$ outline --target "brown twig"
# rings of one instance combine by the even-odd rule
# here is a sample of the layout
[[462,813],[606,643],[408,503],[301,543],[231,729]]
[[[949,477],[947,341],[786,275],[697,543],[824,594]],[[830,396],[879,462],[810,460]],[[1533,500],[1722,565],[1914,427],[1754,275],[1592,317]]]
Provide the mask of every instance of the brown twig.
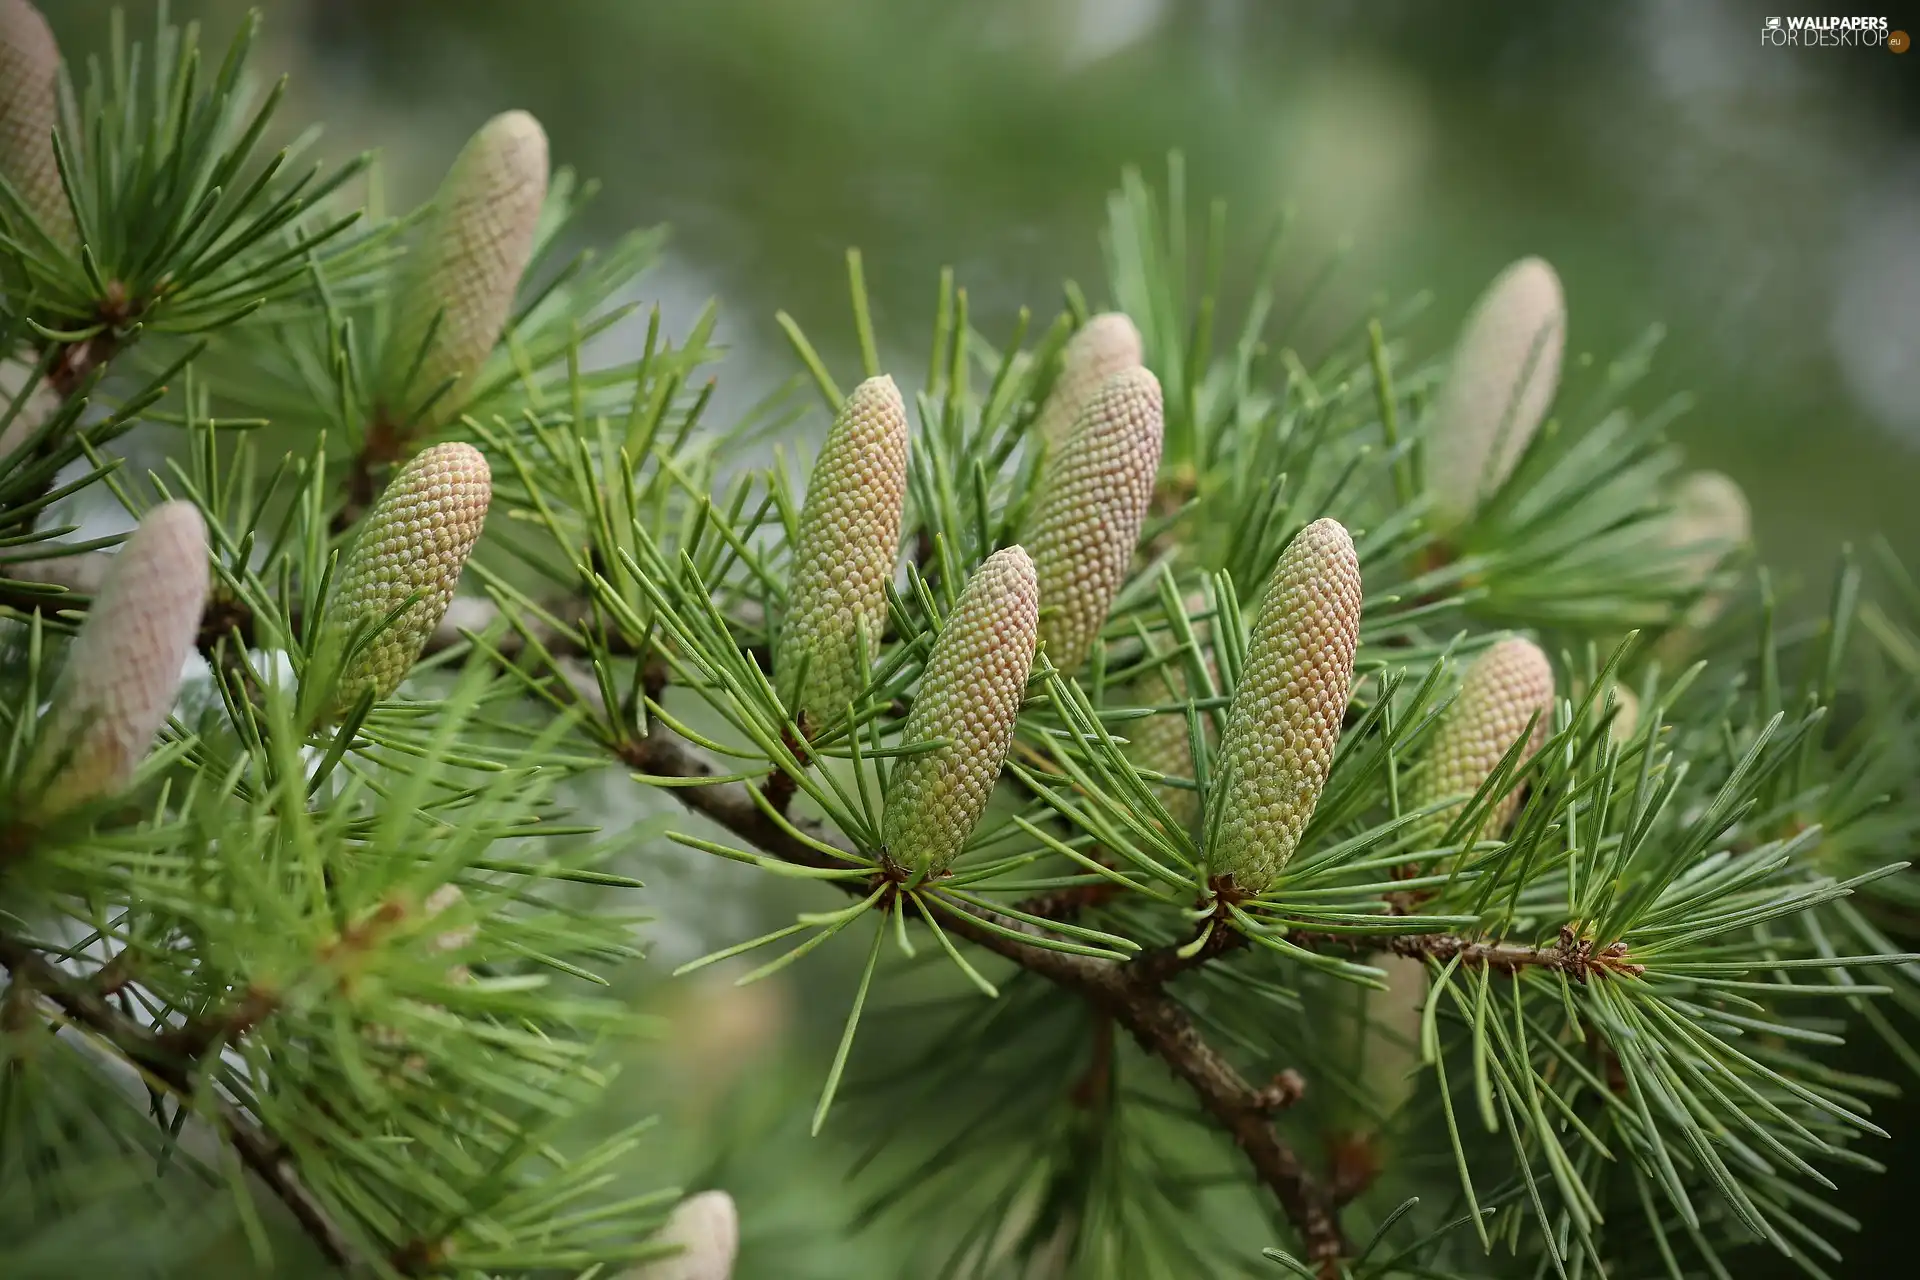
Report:
[[[1139,961],[1129,964],[1060,952],[1009,937],[990,926],[1031,934],[1036,929],[929,893],[950,931],[1072,992],[1128,1032],[1147,1053],[1159,1059],[1193,1091],[1201,1105],[1236,1143],[1302,1236],[1309,1257],[1324,1265],[1342,1256],[1347,1248],[1331,1192],[1276,1133],[1269,1118],[1274,1098],[1268,1089],[1254,1086],[1203,1037],[1184,1007],[1163,989],[1165,978],[1135,971]],[[673,788],[680,801],[767,853],[799,866],[836,869],[852,864],[829,855],[781,827],[755,803],[741,782]],[[713,776],[713,767],[659,726],[646,739],[629,744],[621,758],[645,773],[686,779]],[[830,831],[804,820],[794,823],[812,840],[833,845]]]
[[407,458],[414,442],[383,414],[377,414],[368,426],[360,448],[351,457],[345,482],[345,500],[330,520],[330,531],[337,536],[353,526],[372,504],[379,493],[379,478],[395,464]]
[[1319,950],[1342,949],[1358,952],[1386,952],[1410,958],[1425,958],[1445,962],[1457,956],[1463,968],[1483,968],[1497,973],[1514,974],[1533,967],[1562,972],[1581,984],[1597,977],[1640,977],[1646,967],[1631,960],[1625,943],[1619,940],[1600,948],[1564,927],[1555,943],[1539,945],[1481,939],[1457,934],[1401,934],[1389,935],[1297,933],[1287,936],[1293,944]]
[[[23,984],[55,1005],[64,1019],[101,1037],[123,1058],[186,1107],[199,1105],[202,1093],[196,1086],[197,1061],[178,1053],[167,1041],[122,1013],[92,985],[59,969],[31,946],[0,933],[0,963],[12,974],[16,987]],[[302,1180],[286,1150],[237,1104],[213,1094],[204,1109],[248,1169],[281,1201],[324,1256],[335,1265],[355,1272],[366,1267],[365,1253]]]

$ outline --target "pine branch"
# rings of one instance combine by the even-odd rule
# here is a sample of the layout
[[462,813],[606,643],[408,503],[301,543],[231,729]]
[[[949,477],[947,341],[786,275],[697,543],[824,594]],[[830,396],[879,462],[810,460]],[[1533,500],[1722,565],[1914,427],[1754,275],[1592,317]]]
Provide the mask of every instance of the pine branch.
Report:
[[[18,982],[50,999],[67,1021],[96,1033],[129,1063],[177,1098],[181,1106],[194,1106],[200,1097],[193,1074],[195,1059],[120,1012],[93,986],[59,970],[32,947],[0,933],[0,961]],[[216,1096],[210,1101],[211,1118],[245,1164],[285,1206],[320,1251],[332,1263],[353,1274],[370,1268],[363,1251],[305,1185],[282,1145],[235,1104]]]
[[[1163,990],[1164,978],[1155,970],[1026,945],[989,927],[985,921],[1021,933],[1033,927],[931,894],[952,932],[1070,991],[1129,1031],[1138,1043],[1192,1089],[1201,1104],[1243,1152],[1304,1239],[1309,1257],[1330,1270],[1348,1250],[1331,1191],[1274,1129],[1269,1116],[1293,1089],[1253,1086],[1204,1038],[1183,1006]],[[765,852],[797,866],[843,870],[841,863],[784,830],[756,805],[741,782],[673,789],[680,801]],[[715,768],[657,725],[648,737],[629,745],[620,758],[631,767],[647,774],[688,779],[714,775]],[[812,839],[833,844],[830,831],[804,820],[791,820]]]
[[[61,612],[76,605],[76,597],[90,596],[99,588],[114,552],[88,552],[80,554],[37,559],[0,567],[0,607],[25,615]],[[242,648],[252,648],[258,645],[257,623],[253,609],[246,602],[217,591],[208,600],[196,645],[211,664],[220,646],[237,636]],[[422,654],[440,653],[465,643],[465,632],[485,632],[500,618],[499,611],[488,601],[475,597],[457,598],[430,635]],[[501,656],[516,657],[527,644],[522,628],[531,629],[539,643],[556,656],[578,656],[579,647],[567,633],[529,617],[504,632],[494,644]],[[297,614],[286,619],[290,630],[297,633],[303,620]],[[574,611],[584,618],[587,609],[578,605]],[[568,617],[564,608],[555,612]]]

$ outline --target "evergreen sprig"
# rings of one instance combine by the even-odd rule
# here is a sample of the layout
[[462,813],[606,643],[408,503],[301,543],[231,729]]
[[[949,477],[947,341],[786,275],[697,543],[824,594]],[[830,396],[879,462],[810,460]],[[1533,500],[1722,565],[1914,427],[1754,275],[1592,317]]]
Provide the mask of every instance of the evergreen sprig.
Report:
[[[212,71],[191,28],[130,44],[117,19],[83,83],[59,71],[14,2],[0,30],[29,90],[0,96],[0,587],[1,667],[0,1218],[41,1259],[96,1234],[102,1196],[149,1260],[231,1229],[266,1271],[295,1235],[333,1264],[383,1275],[726,1275],[761,1206],[657,1186],[636,1126],[601,1124],[615,1045],[647,1026],[602,988],[636,948],[630,857],[717,856],[774,876],[793,918],[688,962],[682,972],[753,957],[742,983],[798,967],[845,934],[864,960],[810,1119],[861,1138],[862,1221],[910,1221],[918,1271],[959,1276],[1300,1275],[1339,1278],[1729,1274],[1738,1247],[1771,1246],[1820,1276],[1842,1259],[1836,1170],[1875,1167],[1873,1101],[1897,1086],[1843,1071],[1833,1051],[1863,1028],[1919,1069],[1912,843],[1920,588],[1892,556],[1844,557],[1826,608],[1802,611],[1749,566],[1744,498],[1682,467],[1665,427],[1683,405],[1634,406],[1652,340],[1604,365],[1559,356],[1579,335],[1579,291],[1540,290],[1512,325],[1497,287],[1450,358],[1426,362],[1403,333],[1420,300],[1360,315],[1321,351],[1292,345],[1321,285],[1285,302],[1268,284],[1287,244],[1269,234],[1242,313],[1225,314],[1226,210],[1210,205],[1196,235],[1177,158],[1161,192],[1130,170],[1109,205],[1107,310],[1069,282],[1062,310],[983,333],[953,272],[938,280],[924,371],[885,367],[860,255],[848,254],[852,370],[781,313],[799,367],[787,388],[730,424],[710,421],[713,308],[675,337],[655,311],[634,359],[599,361],[658,234],[571,257],[588,184],[546,168],[544,133],[519,112],[489,124],[432,205],[399,218],[357,207],[344,169],[300,177],[261,150],[279,94],[248,95],[249,21]],[[686,812],[625,827],[579,811],[579,780],[603,774]],[[73,542],[72,497],[118,506],[138,535]],[[843,424],[815,460],[777,436],[811,416],[808,387]],[[136,475],[111,448],[127,432],[167,433],[166,465]],[[484,228],[460,220],[496,178],[519,201]],[[1063,409],[1126,428],[1076,448]],[[478,237],[502,255],[462,275]]]

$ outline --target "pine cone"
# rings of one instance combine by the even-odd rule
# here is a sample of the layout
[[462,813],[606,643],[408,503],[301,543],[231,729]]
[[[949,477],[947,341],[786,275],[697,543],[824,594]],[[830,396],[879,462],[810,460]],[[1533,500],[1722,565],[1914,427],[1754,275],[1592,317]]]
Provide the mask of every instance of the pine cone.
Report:
[[1141,365],[1144,349],[1138,329],[1124,313],[1111,312],[1094,315],[1066,344],[1062,352],[1060,371],[1036,420],[1043,440],[1052,448],[1058,449],[1076,426],[1090,400],[1113,374]]
[[731,1280],[738,1244],[738,1217],[734,1202],[728,1194],[718,1190],[699,1193],[678,1204],[658,1238],[660,1243],[681,1246],[682,1252],[644,1265],[627,1273],[627,1280]]
[[[1428,754],[1428,765],[1408,791],[1412,807],[1422,807],[1452,795],[1471,797],[1488,778],[1537,713],[1538,719],[1526,752],[1530,758],[1549,734],[1555,687],[1553,671],[1545,653],[1530,640],[1516,637],[1503,640],[1482,653],[1469,667],[1457,699],[1444,714]],[[1491,807],[1478,827],[1463,837],[1464,842],[1504,834],[1522,798],[1516,788]],[[1452,819],[1445,811],[1423,828],[1426,839],[1438,839]]]
[[898,865],[934,873],[944,870],[959,852],[980,819],[1008,753],[1036,649],[1039,593],[1032,561],[1024,549],[1016,545],[993,554],[973,576],[936,639],[902,735],[907,744],[945,739],[948,745],[897,760],[885,796],[884,837],[889,857]]
[[1289,861],[1325,785],[1349,700],[1362,603],[1361,577],[1353,541],[1339,521],[1322,518],[1303,528],[1283,553],[1270,580],[1230,709],[1210,800],[1208,826],[1215,840],[1207,855],[1213,874],[1230,876],[1238,889],[1256,894],[1266,889]]
[[200,512],[189,502],[173,501],[153,507],[118,553],[71,648],[25,775],[27,804],[41,817],[51,817],[122,789],[146,755],[174,705],[187,658],[193,651],[209,588],[207,534]]
[[1561,284],[1549,263],[1532,256],[1509,265],[1479,299],[1460,336],[1449,375],[1439,394],[1427,438],[1427,475],[1435,527],[1446,532],[1468,523],[1481,502],[1507,479],[1545,416],[1557,389],[1566,332],[1566,310]]
[[1160,384],[1151,372],[1136,366],[1111,376],[1094,396],[1057,458],[1048,466],[1027,542],[1035,562],[1044,610],[1040,633],[1053,665],[1068,674],[1082,667],[1130,566],[1153,490],[1162,450],[1164,423]]
[[[511,111],[492,118],[466,143],[442,183],[397,287],[393,324],[381,380],[385,412],[404,421],[451,378],[459,381],[433,401],[417,425],[428,429],[455,418],[505,326],[518,285],[530,259],[538,220],[548,190],[548,138],[536,118],[523,111]],[[430,349],[420,357],[430,331],[433,335]]]
[[[407,675],[448,607],[465,564],[481,532],[491,496],[490,469],[485,457],[471,445],[455,442],[430,446],[402,469],[378,500],[353,548],[339,568],[337,586],[327,612],[324,643],[340,653],[364,624],[361,646],[339,673],[327,719],[339,718],[370,688],[377,699],[389,696]],[[370,633],[416,592],[416,601],[379,634]]]
[[[800,520],[785,627],[780,634],[774,665],[782,696],[797,715],[804,715],[810,731],[840,719],[865,682],[867,673],[859,668],[858,632],[865,625],[868,653],[877,653],[887,614],[885,588],[893,579],[907,480],[908,425],[904,403],[891,377],[882,376],[862,382],[846,400],[813,468]],[[794,688],[805,668],[805,687]]]
[[77,245],[77,234],[59,172],[51,139],[58,118],[57,99],[60,53],[43,16],[26,0],[0,0],[0,171],[49,236],[62,245]]

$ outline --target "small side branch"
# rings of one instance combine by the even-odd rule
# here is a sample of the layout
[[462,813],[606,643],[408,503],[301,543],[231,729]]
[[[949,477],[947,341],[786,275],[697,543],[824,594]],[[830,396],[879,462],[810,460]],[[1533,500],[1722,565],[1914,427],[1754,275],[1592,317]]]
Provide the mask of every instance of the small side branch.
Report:
[[[60,970],[35,949],[11,937],[0,935],[0,962],[15,980],[52,1003],[66,1020],[99,1036],[128,1062],[190,1109],[201,1100],[194,1078],[195,1064],[145,1027],[122,1013],[94,986]],[[241,1108],[216,1094],[203,1109],[249,1170],[280,1200],[330,1263],[354,1272],[368,1265],[361,1248],[305,1184],[285,1148]]]
[[[1290,1080],[1262,1087],[1253,1085],[1204,1038],[1184,1007],[1163,989],[1166,975],[1140,969],[1140,960],[1125,964],[1037,947],[988,927],[987,918],[1004,928],[1026,933],[1031,927],[935,896],[948,930],[1072,992],[1121,1027],[1192,1089],[1201,1106],[1233,1139],[1299,1232],[1311,1260],[1328,1267],[1348,1252],[1333,1194],[1274,1129],[1270,1115],[1292,1093]],[[741,782],[674,788],[683,803],[764,852],[799,866],[836,869],[845,865],[783,829],[757,805]],[[658,725],[651,735],[623,751],[622,760],[644,773],[688,779],[713,776],[713,767]],[[817,824],[798,822],[811,838],[831,844],[831,834]]]

